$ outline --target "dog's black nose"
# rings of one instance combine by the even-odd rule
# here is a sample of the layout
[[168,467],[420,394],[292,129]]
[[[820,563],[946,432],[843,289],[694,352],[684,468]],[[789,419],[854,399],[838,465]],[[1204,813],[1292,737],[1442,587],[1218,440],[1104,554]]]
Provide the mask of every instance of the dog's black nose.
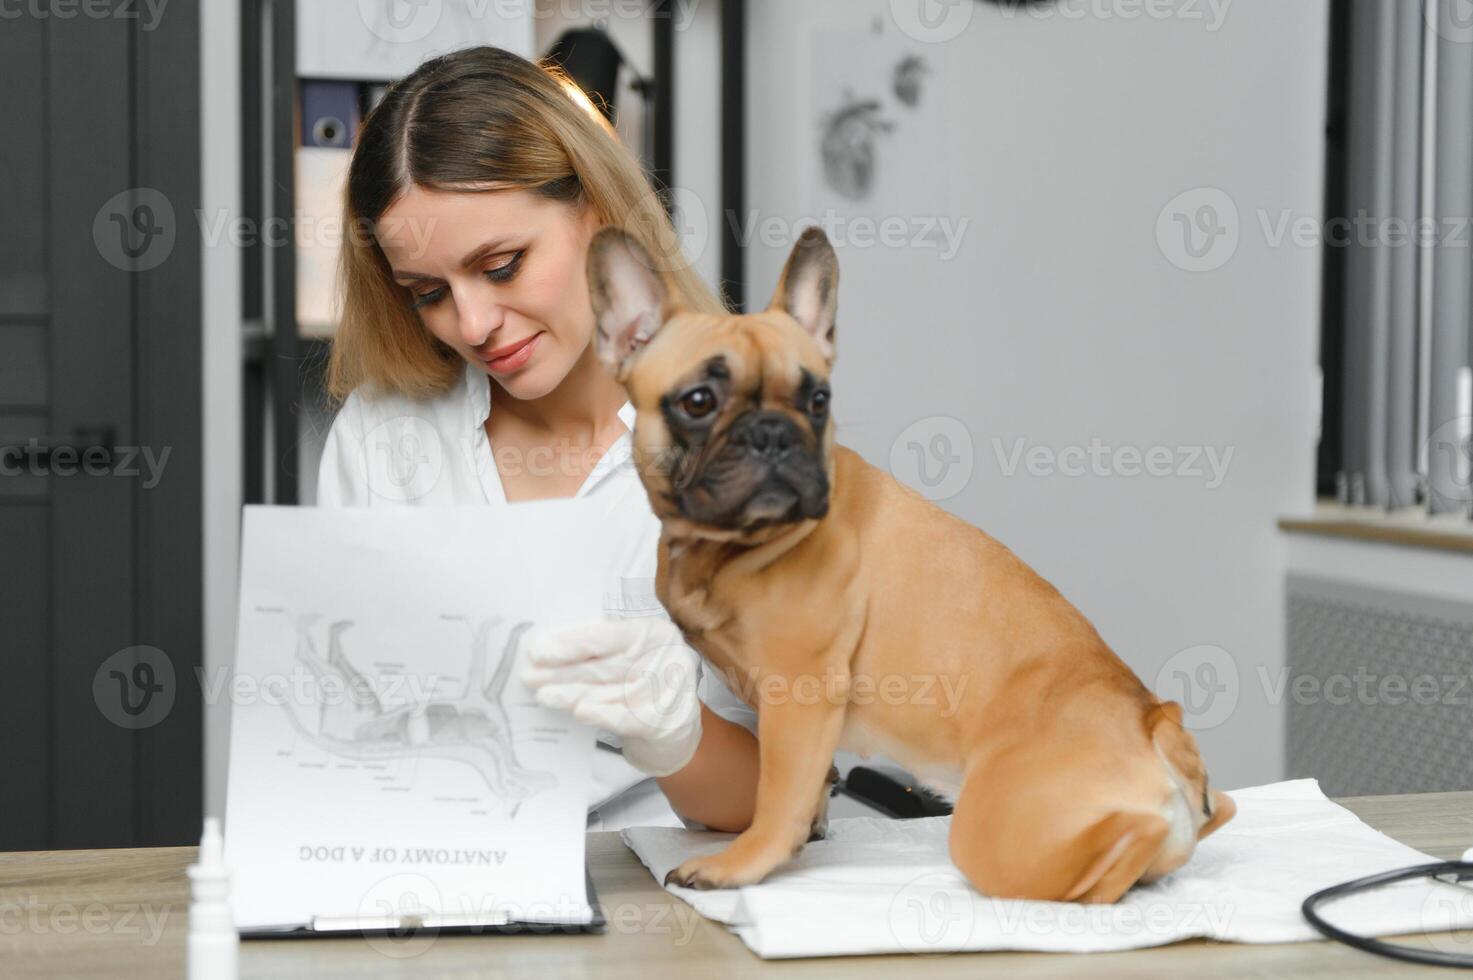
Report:
[[743,433],[744,441],[757,453],[768,456],[778,456],[792,448],[797,438],[796,428],[790,418],[780,413],[772,412],[764,412],[753,416]]

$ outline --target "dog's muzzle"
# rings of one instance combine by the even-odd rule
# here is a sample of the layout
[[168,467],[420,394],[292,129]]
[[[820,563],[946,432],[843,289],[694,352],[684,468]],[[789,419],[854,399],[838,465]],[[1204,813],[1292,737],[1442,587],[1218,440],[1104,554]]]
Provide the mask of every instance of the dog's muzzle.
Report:
[[822,461],[792,416],[772,411],[752,411],[733,421],[724,446],[702,469],[684,502],[688,517],[702,522],[729,528],[748,528],[824,517],[828,511],[829,485]]

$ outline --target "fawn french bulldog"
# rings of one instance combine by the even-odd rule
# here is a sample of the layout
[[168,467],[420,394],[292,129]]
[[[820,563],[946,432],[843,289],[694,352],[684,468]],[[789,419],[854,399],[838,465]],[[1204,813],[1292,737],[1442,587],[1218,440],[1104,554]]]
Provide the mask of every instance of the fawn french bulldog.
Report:
[[[587,261],[600,356],[626,388],[638,415],[632,438],[643,484],[662,523],[657,594],[689,642],[758,712],[760,774],[753,823],[723,851],[679,865],[666,880],[698,888],[733,887],[758,881],[789,858],[822,825],[831,761],[837,748],[884,753],[956,800],[949,840],[951,859],[981,893],[996,897],[1113,903],[1135,883],[1164,875],[1188,861],[1197,841],[1232,818],[1232,799],[1208,787],[1204,766],[1177,704],[1155,698],[1063,596],[999,542],[927,501],[835,442],[830,387],[839,276],[837,258],[823,231],[810,228],[796,243],[768,309],[752,315],[706,315],[682,309],[648,254],[620,229],[609,226],[594,236]],[[939,679],[955,699],[911,696]]]

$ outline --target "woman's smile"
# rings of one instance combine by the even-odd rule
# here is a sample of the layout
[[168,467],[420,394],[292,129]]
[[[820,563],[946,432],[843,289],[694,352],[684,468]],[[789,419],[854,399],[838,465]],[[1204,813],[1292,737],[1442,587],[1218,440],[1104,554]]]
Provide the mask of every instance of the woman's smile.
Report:
[[527,365],[538,347],[544,332],[540,331],[531,336],[510,344],[500,347],[482,355],[485,362],[492,373],[503,375],[514,373]]

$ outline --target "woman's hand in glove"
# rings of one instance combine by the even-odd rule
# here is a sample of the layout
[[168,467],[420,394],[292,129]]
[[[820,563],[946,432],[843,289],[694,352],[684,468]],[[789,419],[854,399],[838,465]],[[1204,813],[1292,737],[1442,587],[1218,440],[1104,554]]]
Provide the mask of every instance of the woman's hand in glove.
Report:
[[626,760],[645,773],[659,777],[677,772],[690,762],[702,738],[701,707],[697,697],[698,657],[684,642],[676,625],[659,617],[597,622],[572,627],[535,629],[526,636],[520,678],[535,694],[539,705],[569,711],[581,722],[620,735]]

